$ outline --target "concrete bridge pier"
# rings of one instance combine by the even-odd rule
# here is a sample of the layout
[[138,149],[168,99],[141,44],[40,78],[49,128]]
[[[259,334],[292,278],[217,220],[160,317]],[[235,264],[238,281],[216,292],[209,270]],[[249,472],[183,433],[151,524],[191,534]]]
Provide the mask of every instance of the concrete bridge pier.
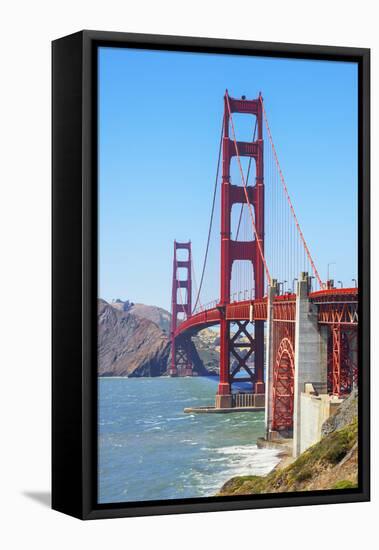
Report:
[[301,421],[305,411],[304,403],[302,403],[302,393],[306,392],[306,385],[312,384],[316,394],[327,394],[327,331],[318,325],[317,307],[309,301],[309,282],[308,274],[303,272],[297,284],[295,342],[294,400],[293,427],[293,456],[297,457],[304,448],[302,441],[308,439],[305,432],[308,428],[312,429],[313,423],[308,417],[308,422]]

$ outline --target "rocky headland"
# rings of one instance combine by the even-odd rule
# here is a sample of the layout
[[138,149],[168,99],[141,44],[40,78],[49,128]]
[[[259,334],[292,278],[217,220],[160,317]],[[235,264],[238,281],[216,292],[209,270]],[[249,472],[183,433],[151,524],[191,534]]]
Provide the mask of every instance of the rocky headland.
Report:
[[[171,316],[169,312],[159,307],[142,304],[138,304],[128,301],[116,300],[110,303],[99,298],[98,303],[98,376],[128,376],[132,377],[147,376],[161,376],[167,374],[170,358],[171,349],[169,335]],[[219,356],[219,338],[217,333],[209,329],[205,329],[192,337],[198,355],[195,359],[194,371],[199,375],[209,375],[218,373]]]

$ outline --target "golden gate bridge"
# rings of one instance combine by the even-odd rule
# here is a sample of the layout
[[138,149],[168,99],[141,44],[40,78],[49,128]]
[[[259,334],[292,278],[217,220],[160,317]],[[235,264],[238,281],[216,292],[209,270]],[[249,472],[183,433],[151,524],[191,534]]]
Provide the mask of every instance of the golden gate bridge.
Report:
[[[358,315],[358,284],[351,288],[335,288],[333,280],[322,281],[297,217],[279,161],[261,94],[254,100],[232,98],[226,90],[216,174],[207,242],[199,286],[192,303],[192,286],[196,284],[192,258],[191,242],[174,242],[171,320],[171,353],[170,376],[192,376],[196,350],[190,337],[207,327],[220,326],[220,358],[219,381],[215,402],[215,409],[232,409],[236,407],[265,408],[267,433],[291,434],[300,421],[300,396],[307,384],[311,384],[314,392],[344,398],[358,382],[357,339]],[[211,302],[203,305],[202,297],[217,203],[220,207],[221,231],[217,236],[220,253],[220,294]],[[236,116],[253,116],[251,141],[238,141]],[[237,388],[240,382],[249,383],[250,390],[241,395]],[[221,198],[216,200],[219,186]]]

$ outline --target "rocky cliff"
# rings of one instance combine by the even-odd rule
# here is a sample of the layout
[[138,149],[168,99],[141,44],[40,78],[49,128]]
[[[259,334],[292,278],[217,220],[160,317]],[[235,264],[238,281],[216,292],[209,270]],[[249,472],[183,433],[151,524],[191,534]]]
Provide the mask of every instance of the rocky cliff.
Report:
[[99,376],[160,376],[166,372],[170,350],[168,336],[153,322],[148,319],[142,318],[129,311],[119,307],[114,307],[103,300],[98,300],[98,342]]
[[[98,318],[99,334],[98,347],[100,376],[159,376],[167,373],[170,353],[169,331],[171,318],[170,313],[161,308],[118,299],[110,303],[100,299],[98,303]],[[195,363],[195,370],[199,375],[217,374],[219,362],[218,339],[218,334],[210,329],[205,329],[192,338],[198,353]]]
[[170,313],[163,309],[158,307],[142,304],[132,304],[129,311],[138,317],[147,319],[153,322],[160,327],[162,331],[169,335],[170,327],[171,317]]
[[[210,329],[204,329],[192,337],[192,339],[202,364],[200,368],[201,374],[218,374],[219,370],[219,333]],[[170,330],[171,314],[163,308],[142,304],[132,304],[128,305],[128,311],[139,317],[148,319],[156,323],[168,336]]]
[[358,415],[358,390],[354,389],[346,399],[342,402],[337,411],[336,414],[327,419],[322,426],[321,432],[323,437],[337,430],[342,428],[353,421]]

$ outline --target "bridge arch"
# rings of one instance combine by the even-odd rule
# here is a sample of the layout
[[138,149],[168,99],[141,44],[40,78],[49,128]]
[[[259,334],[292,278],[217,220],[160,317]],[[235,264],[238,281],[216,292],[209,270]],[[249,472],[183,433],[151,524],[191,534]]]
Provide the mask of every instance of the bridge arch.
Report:
[[279,431],[288,430],[292,429],[293,425],[294,393],[294,383],[295,361],[294,349],[291,341],[288,337],[284,337],[281,341],[277,350],[274,366],[273,379],[273,414],[272,429]]

